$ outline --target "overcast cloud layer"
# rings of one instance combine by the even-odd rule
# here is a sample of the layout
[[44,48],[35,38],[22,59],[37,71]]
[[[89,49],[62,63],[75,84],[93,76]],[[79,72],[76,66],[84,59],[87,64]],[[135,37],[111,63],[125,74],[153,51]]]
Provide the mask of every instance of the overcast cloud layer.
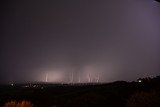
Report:
[[40,0],[17,0],[15,1],[5,2],[3,6],[2,22],[3,30],[1,34],[2,36],[2,45],[0,57],[1,61],[0,78],[0,82],[12,82],[17,81],[21,82],[26,81],[45,81],[45,77],[48,73],[48,82],[71,82],[71,75],[73,75],[73,81],[76,82],[80,81],[83,82],[88,82],[90,77],[91,81],[96,81],[98,77],[100,82],[107,82],[119,80],[123,80],[130,81],[135,80],[140,77],[155,76],[160,74],[160,51],[159,53],[160,45],[160,3],[150,0],[75,0],[46,0],[48,1]]

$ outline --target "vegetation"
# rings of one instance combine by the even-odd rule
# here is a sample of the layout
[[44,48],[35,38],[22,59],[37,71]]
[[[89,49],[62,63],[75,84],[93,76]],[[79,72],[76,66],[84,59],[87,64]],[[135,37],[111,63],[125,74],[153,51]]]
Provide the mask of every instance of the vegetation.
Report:
[[[96,106],[103,107],[156,107],[160,107],[160,83],[160,76],[158,76],[154,78],[141,78],[136,81],[138,82],[131,82],[119,81],[111,83],[105,84],[83,84],[79,85],[73,84],[69,85],[65,84],[36,84],[25,87],[26,85],[27,84],[7,85],[0,85],[0,107],[33,107],[33,104],[35,105],[34,107],[98,107]],[[17,101],[12,101],[12,100],[16,100]]]
[[19,102],[15,101],[12,101],[5,103],[3,107],[33,107],[33,104],[31,102],[27,101],[21,101]]
[[160,95],[159,97],[158,92],[153,91],[151,92],[138,92],[132,95],[129,99],[127,103],[127,107],[160,107],[160,101],[159,103],[160,99]]

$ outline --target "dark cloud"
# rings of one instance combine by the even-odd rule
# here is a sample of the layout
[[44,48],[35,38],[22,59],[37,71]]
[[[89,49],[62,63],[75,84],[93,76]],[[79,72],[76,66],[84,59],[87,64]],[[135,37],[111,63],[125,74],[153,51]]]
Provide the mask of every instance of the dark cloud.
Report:
[[78,1],[70,0],[66,1],[62,0],[51,1],[35,0],[26,1],[19,0],[15,1],[5,1],[3,7],[2,27],[3,27],[1,43],[1,65],[0,78],[1,82],[22,81],[45,81],[46,74],[49,74],[48,81],[59,82],[70,82],[71,73],[73,73],[75,82],[78,82],[78,77],[84,82],[88,81],[88,76],[90,75],[94,82],[99,75],[101,82],[106,82],[118,80],[134,80],[139,77],[150,76],[154,76],[159,74],[159,69],[160,59],[159,55],[160,25],[160,4],[154,1],[148,0],[130,1],[132,0],[115,1],[111,0],[107,1],[102,0],[98,1],[94,0],[82,0]]

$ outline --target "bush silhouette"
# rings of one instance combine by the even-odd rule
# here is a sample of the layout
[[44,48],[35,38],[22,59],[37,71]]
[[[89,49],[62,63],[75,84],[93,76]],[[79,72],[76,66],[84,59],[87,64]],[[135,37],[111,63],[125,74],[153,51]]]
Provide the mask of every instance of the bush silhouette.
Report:
[[60,107],[57,105],[53,105],[50,107]]
[[32,103],[28,101],[23,101],[19,102],[15,101],[11,101],[6,103],[5,103],[3,107],[34,107]]
[[134,94],[128,99],[127,104],[126,106],[129,107],[160,107],[160,103],[159,100],[160,102],[159,94],[158,96],[157,92],[138,92]]

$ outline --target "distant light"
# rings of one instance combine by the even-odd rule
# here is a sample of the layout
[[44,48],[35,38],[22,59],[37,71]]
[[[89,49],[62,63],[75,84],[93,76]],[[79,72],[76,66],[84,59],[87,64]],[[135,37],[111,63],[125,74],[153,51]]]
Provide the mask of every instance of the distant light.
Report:
[[13,82],[11,85],[12,86],[14,86]]
[[138,82],[142,82],[142,80],[138,80]]
[[26,85],[25,88],[26,86],[26,88],[30,86]]

